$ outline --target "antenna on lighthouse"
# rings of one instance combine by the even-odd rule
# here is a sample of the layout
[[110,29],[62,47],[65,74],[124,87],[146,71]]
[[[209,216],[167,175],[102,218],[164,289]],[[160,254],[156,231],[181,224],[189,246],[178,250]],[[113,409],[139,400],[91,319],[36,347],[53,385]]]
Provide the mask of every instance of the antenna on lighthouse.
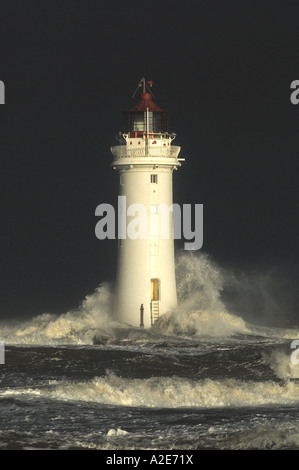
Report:
[[155,98],[154,93],[149,89],[152,88],[153,82],[149,80],[150,81],[145,81],[147,80],[143,77],[142,77],[138,84],[138,85],[132,97],[133,99],[136,94],[138,90],[138,89],[142,87],[142,93],[146,93],[147,91],[151,94],[153,98]]

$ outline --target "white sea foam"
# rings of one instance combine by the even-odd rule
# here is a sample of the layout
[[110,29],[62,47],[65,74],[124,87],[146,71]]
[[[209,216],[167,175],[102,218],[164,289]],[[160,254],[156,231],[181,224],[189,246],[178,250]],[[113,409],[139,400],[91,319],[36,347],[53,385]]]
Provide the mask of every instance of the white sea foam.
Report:
[[256,406],[274,404],[284,405],[299,404],[298,385],[288,382],[284,384],[271,381],[264,382],[244,381],[234,379],[214,380],[208,379],[197,381],[174,377],[154,377],[146,379],[128,379],[120,377],[112,373],[108,373],[103,377],[97,377],[91,381],[71,383],[64,381],[54,385],[37,389],[16,389],[3,392],[6,396],[12,394],[46,397],[53,399],[72,401],[94,402],[102,404],[133,407],[166,408],[192,407],[203,408],[237,407]]
[[216,337],[229,337],[238,334],[250,334],[251,330],[243,319],[224,311],[220,311],[184,310],[184,306],[181,306],[175,311],[161,317],[160,322],[155,326],[155,330],[159,330],[165,334],[172,335],[180,334],[200,336]]
[[115,437],[124,436],[128,434],[128,431],[126,431],[120,428],[116,428],[118,429],[110,429],[107,434],[108,437]]

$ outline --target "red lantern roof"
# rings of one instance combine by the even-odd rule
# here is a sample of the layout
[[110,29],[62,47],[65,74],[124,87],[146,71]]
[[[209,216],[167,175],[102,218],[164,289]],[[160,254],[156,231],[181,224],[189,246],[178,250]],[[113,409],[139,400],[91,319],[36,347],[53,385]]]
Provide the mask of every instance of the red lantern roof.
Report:
[[134,106],[127,111],[132,112],[142,112],[147,110],[151,112],[165,112],[165,111],[153,102],[152,96],[150,93],[146,92],[142,92],[139,98],[139,102]]
[[138,103],[129,109],[123,112],[124,120],[123,129],[125,133],[129,133],[131,137],[139,137],[145,134],[152,133],[166,133],[168,128],[168,112],[164,110],[154,103],[152,94],[149,88],[153,86],[151,81],[146,82],[145,78],[142,78],[133,96],[134,97],[138,89],[142,87]]

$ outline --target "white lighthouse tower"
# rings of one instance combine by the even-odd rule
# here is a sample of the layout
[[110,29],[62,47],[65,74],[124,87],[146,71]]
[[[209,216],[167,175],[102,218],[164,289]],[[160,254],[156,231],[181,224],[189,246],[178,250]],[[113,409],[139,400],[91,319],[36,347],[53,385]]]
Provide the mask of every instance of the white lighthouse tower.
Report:
[[[152,82],[146,82],[143,77],[139,84],[140,95],[138,104],[124,112],[124,129],[117,137],[119,145],[111,147],[113,158],[112,167],[118,171],[120,180],[119,193],[119,214],[118,239],[118,260],[115,299],[114,313],[117,320],[133,326],[151,327],[161,315],[177,306],[174,253],[173,226],[173,212],[165,210],[173,205],[172,174],[181,164],[178,158],[180,147],[171,145],[176,134],[168,134],[168,113],[155,104],[150,89]],[[168,224],[169,232],[165,231],[165,223]],[[146,215],[142,220],[141,208]],[[132,226],[136,228],[132,233]]]

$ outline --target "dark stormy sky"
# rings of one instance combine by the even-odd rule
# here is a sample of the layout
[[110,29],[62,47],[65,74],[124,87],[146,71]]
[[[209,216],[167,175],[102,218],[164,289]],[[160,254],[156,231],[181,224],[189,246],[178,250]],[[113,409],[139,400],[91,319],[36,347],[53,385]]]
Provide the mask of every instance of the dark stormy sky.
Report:
[[0,315],[2,319],[28,317],[45,312],[62,312],[74,308],[103,281],[114,281],[116,265],[116,241],[98,241],[95,236],[95,207],[102,202],[116,204],[119,177],[111,168],[110,146],[116,143],[115,136],[122,128],[121,112],[136,103],[132,96],[142,76],[154,82],[153,90],[157,104],[170,112],[170,131],[177,133],[175,144],[182,146],[181,155],[187,161],[174,176],[174,202],[204,205],[204,244],[201,251],[209,254],[219,265],[254,278],[270,277],[271,290],[281,314],[296,318],[298,267],[298,199],[299,107],[290,102],[291,82],[299,78],[299,2],[287,0],[247,0],[123,1],[31,0],[24,1],[3,0],[0,9],[0,79],[5,83],[6,104],[0,107],[0,194],[1,220],[0,243]]

